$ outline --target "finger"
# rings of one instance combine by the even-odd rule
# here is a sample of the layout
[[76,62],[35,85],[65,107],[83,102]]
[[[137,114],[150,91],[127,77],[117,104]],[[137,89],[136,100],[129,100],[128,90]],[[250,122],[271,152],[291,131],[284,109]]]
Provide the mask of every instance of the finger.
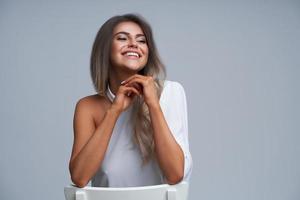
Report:
[[139,78],[143,79],[147,77],[139,74],[133,74],[135,75],[131,76],[120,83],[123,85],[127,83],[129,81],[135,78]]
[[137,78],[135,78],[126,83],[125,84],[124,86],[135,85],[134,83],[136,83],[140,84],[140,85],[136,86],[140,88],[137,89],[141,89],[139,86],[141,85],[142,87],[145,85],[145,80],[143,79]]
[[136,82],[140,83],[146,80],[146,79],[138,77],[135,77],[131,79],[124,83],[124,86],[134,82]]
[[142,87],[144,87],[140,84],[136,82],[134,82],[124,85],[127,87],[132,87],[136,89],[141,93],[142,93]]
[[133,87],[128,87],[124,89],[124,93],[128,95],[126,96],[130,96],[132,94],[130,93],[135,93],[136,95],[140,95],[140,92],[136,89]]

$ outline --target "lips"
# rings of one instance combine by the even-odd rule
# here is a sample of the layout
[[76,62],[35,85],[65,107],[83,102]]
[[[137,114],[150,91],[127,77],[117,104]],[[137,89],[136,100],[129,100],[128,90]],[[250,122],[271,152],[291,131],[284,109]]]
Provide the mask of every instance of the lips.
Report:
[[124,54],[127,56],[132,56],[139,57],[138,53],[132,52],[128,52]]
[[140,58],[141,56],[141,54],[139,52],[130,50],[131,51],[126,51],[121,54],[124,56],[134,58]]

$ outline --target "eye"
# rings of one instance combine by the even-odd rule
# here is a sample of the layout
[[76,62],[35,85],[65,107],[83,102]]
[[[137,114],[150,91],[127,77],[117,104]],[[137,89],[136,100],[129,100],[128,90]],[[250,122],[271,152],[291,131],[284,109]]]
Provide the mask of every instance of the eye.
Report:
[[146,43],[146,40],[140,40],[137,42],[144,44]]
[[124,37],[120,37],[118,38],[117,39],[117,40],[124,41],[127,39]]

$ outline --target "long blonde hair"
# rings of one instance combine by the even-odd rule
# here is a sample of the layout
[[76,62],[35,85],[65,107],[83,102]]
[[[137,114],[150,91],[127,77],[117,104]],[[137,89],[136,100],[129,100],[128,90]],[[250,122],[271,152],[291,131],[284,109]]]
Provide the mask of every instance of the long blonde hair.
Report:
[[[93,84],[96,91],[100,96],[106,96],[107,85],[109,84],[109,71],[111,68],[110,56],[113,30],[115,26],[124,21],[131,21],[139,25],[143,31],[145,35],[149,51],[148,60],[145,66],[137,73],[147,76],[151,76],[154,78],[158,97],[160,97],[163,88],[163,84],[166,77],[166,69],[159,57],[153,37],[152,30],[150,26],[142,16],[135,14],[124,14],[126,15],[115,16],[107,20],[101,27],[96,36],[92,50],[90,64],[90,73]],[[133,111],[131,115],[131,119],[134,126],[134,135],[133,140],[138,146],[142,156],[143,164],[146,164],[151,158],[155,158],[155,147],[153,133],[148,107],[143,100],[142,97],[136,97],[133,103]]]

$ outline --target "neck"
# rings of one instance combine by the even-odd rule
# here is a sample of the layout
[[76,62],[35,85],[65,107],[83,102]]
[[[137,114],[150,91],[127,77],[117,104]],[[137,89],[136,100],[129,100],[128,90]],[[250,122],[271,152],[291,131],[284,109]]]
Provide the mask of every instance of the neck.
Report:
[[131,76],[137,73],[133,72],[118,72],[113,70],[113,68],[110,72],[109,77],[109,85],[110,89],[115,96],[117,92],[119,87],[121,84],[121,82],[125,80]]

